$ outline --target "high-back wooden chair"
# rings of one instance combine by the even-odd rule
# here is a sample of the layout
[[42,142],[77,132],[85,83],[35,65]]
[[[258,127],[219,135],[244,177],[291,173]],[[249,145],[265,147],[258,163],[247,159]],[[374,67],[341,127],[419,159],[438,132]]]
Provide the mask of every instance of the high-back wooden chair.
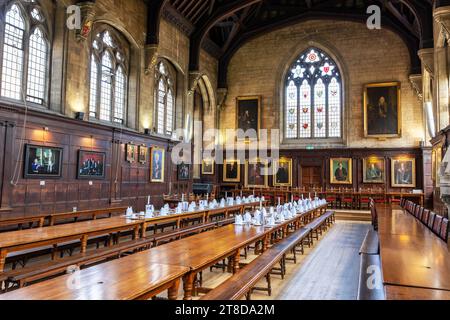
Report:
[[428,228],[432,230],[433,228],[434,220],[435,222],[436,213],[432,212],[430,212],[429,218],[427,224]]
[[449,219],[445,218],[444,218],[442,222],[440,232],[439,234],[440,238],[446,242],[448,241],[449,229]]
[[427,225],[430,213],[430,210],[426,209],[424,209],[423,212],[421,222],[425,224],[426,225]]
[[434,220],[432,230],[435,234],[439,236],[440,235],[441,227],[443,219],[443,217],[439,215],[436,215]]

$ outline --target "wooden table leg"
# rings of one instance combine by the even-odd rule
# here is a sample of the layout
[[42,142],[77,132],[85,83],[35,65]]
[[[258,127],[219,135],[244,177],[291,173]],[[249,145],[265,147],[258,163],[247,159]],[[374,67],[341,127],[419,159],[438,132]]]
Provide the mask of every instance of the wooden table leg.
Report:
[[140,225],[136,225],[134,228],[133,236],[133,240],[135,240],[139,238],[140,230],[140,228],[141,230]]
[[87,250],[87,245],[88,237],[87,235],[83,235],[81,239],[81,247],[80,251],[81,253],[85,253]]
[[42,228],[44,225],[45,218],[40,218],[39,221],[39,228]]
[[7,250],[3,249],[1,249],[0,252],[0,272],[3,272],[4,271],[5,261],[6,263]]
[[236,250],[238,251],[234,254],[233,261],[233,274],[237,273],[238,272],[240,268],[239,264],[240,260],[240,250]]
[[147,223],[145,221],[142,225],[141,234],[141,238],[145,238],[146,236],[147,227]]
[[192,294],[194,287],[194,281],[196,277],[196,275],[194,272],[190,272],[183,277],[184,300],[192,300]]
[[171,300],[177,300],[178,296],[179,287],[180,283],[180,279],[178,279],[174,281],[172,285],[168,290],[168,299]]

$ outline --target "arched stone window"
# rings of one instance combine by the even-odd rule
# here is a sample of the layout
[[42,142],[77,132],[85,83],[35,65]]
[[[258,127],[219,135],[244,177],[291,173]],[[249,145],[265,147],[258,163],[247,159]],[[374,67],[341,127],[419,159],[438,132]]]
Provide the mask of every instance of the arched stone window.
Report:
[[285,139],[319,139],[342,138],[342,104],[343,98],[341,73],[337,65],[333,59],[320,49],[311,46],[300,55],[291,66],[287,75],[284,86],[285,102],[285,116],[284,135]]
[[155,73],[155,96],[156,100],[155,105],[155,123],[156,133],[164,135],[171,136],[174,130],[176,91],[176,74],[173,67],[168,62],[161,60],[157,65]]
[[0,41],[1,46],[0,55],[1,66],[0,71],[0,96],[3,98],[17,100],[24,100],[39,105],[47,105],[48,95],[50,48],[50,42],[48,34],[48,25],[45,17],[37,0],[17,0],[6,2],[4,6],[0,6]]
[[90,95],[89,110],[90,118],[121,124],[126,124],[128,75],[129,61],[129,45],[125,38],[111,27],[105,25],[97,29],[91,45],[90,76]]

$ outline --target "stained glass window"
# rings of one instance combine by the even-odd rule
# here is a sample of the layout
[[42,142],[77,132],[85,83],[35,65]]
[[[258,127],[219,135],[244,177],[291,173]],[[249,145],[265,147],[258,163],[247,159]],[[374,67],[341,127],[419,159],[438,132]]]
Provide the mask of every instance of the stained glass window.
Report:
[[101,26],[92,41],[92,49],[90,68],[90,101],[89,105],[90,117],[104,121],[120,124],[125,124],[127,83],[128,58],[129,47],[127,41],[117,32],[113,29],[107,26]]
[[170,68],[169,64],[164,61],[160,61],[156,69],[156,83],[158,83],[155,94],[156,100],[156,116],[155,118],[156,132],[163,135],[171,136],[173,132],[175,111],[175,98],[174,75],[174,71]]
[[3,32],[0,36],[3,38],[3,47],[0,51],[1,65],[1,70],[0,95],[3,97],[18,100],[26,99],[26,101],[42,105],[46,102],[48,75],[49,44],[47,39],[45,19],[38,5],[35,1],[20,0],[20,5],[13,2],[6,10],[4,24],[4,28],[0,27]]
[[317,48],[309,48],[302,53],[292,65],[286,79],[285,86],[286,99],[285,104],[285,139],[309,139],[316,138],[321,139],[342,137],[342,96],[341,73],[336,63],[331,57],[321,50]]

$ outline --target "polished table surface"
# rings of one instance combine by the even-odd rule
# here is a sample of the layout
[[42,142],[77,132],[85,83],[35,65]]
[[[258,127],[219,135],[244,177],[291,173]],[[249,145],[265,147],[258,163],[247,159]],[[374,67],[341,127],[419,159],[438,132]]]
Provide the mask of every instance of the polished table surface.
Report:
[[429,289],[445,290],[450,291],[450,252],[449,245],[436,236],[435,234],[413,216],[403,210],[398,205],[388,206],[381,206],[377,206],[379,231],[380,248],[380,252],[382,267],[383,281],[385,285],[391,285]]
[[430,289],[418,288],[399,286],[394,286],[388,285],[384,287],[386,300],[450,300],[450,291]]
[[[145,251],[122,259],[116,260],[82,270],[74,274],[66,275],[1,295],[0,300],[127,300],[146,299],[160,292],[168,286],[170,296],[176,297],[181,277],[190,270],[186,267],[150,262]],[[172,293],[169,289],[174,288]]]

